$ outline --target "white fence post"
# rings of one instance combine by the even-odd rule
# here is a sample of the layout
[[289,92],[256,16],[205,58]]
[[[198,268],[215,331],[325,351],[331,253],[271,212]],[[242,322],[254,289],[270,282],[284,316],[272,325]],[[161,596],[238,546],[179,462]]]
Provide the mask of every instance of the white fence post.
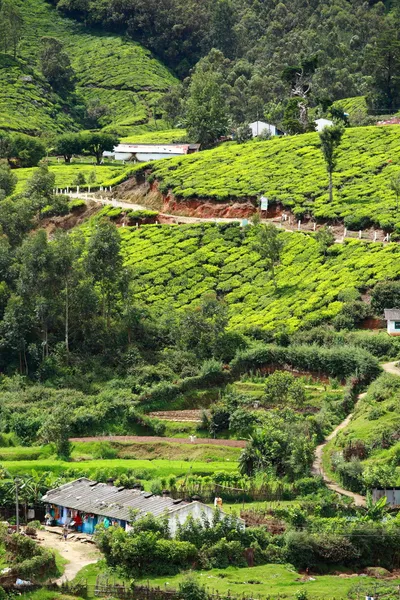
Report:
[[313,227],[314,233],[316,230],[316,222],[314,222]]
[[377,240],[377,231],[374,231],[374,242],[378,241]]
[[363,231],[359,230],[359,239],[363,238],[362,237],[362,232]]
[[301,222],[299,219],[298,224],[298,229],[300,232],[301,226]]

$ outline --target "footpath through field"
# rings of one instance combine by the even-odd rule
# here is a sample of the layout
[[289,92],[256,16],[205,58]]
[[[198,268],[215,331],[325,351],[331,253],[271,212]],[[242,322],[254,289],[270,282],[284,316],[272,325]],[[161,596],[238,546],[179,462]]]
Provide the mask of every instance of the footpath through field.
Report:
[[[325,439],[323,443],[316,448],[315,457],[312,469],[314,475],[318,475],[322,476],[328,488],[338,493],[353,498],[356,506],[366,506],[365,497],[359,494],[354,493],[344,489],[327,475],[323,467],[323,452],[325,447],[330,441],[336,437],[338,433],[346,427],[350,422],[354,414],[349,414],[343,422],[339,424],[331,434]],[[393,375],[400,376],[400,369],[397,365],[398,361],[389,362],[381,364],[381,366],[384,371]],[[366,396],[366,392],[358,396],[358,400]]]
[[[322,476],[322,477],[328,488],[335,492],[353,499],[356,506],[366,506],[365,497],[359,494],[348,491],[332,480],[325,472],[323,468],[323,452],[325,447],[330,441],[336,437],[338,433],[346,427],[350,422],[354,414],[349,414],[344,421],[337,426],[329,436],[325,439],[323,443],[316,448],[315,457],[312,469],[314,475]],[[358,395],[358,399],[360,399],[366,395],[365,393]]]
[[64,581],[69,581],[73,580],[79,571],[84,567],[90,564],[96,563],[101,557],[100,553],[93,544],[89,543],[85,540],[85,536],[73,533],[69,534],[67,541],[63,540],[61,528],[52,528],[51,532],[48,530],[38,531],[38,542],[41,546],[58,551],[58,552],[67,562],[65,566],[63,575],[56,582],[60,584]]
[[245,448],[247,442],[244,440],[234,440],[202,438],[198,438],[194,436],[187,438],[175,438],[152,436],[98,436],[94,437],[69,438],[71,442],[97,442],[102,441],[127,443],[131,442],[148,443],[162,442],[184,444],[202,444],[220,446],[241,448]]

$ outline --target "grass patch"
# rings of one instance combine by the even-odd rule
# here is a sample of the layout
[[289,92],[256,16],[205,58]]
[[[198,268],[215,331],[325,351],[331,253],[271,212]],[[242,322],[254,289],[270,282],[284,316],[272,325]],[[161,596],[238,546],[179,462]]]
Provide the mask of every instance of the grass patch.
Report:
[[2,466],[13,475],[22,474],[34,470],[39,473],[50,471],[58,475],[67,474],[76,477],[84,476],[95,477],[97,472],[101,470],[104,474],[109,473],[117,476],[125,473],[145,471],[151,479],[165,477],[172,475],[179,477],[189,473],[191,474],[208,475],[217,471],[237,471],[237,462],[211,462],[183,460],[136,460],[128,459],[88,460],[77,463],[48,459],[42,459],[35,461],[3,461]]
[[[198,444],[194,445],[164,442],[130,442],[124,443],[110,442],[111,446],[118,452],[118,458],[125,459],[145,460],[164,459],[176,461],[182,460],[215,462],[222,461],[237,461],[241,451],[240,448],[234,448],[202,444]],[[96,450],[96,443],[88,443],[81,442],[74,443],[73,458],[89,455]]]
[[[295,598],[299,590],[306,592],[308,598],[318,600],[343,600],[348,597],[348,593],[357,583],[357,578],[352,577],[346,578],[329,575],[319,576],[313,576],[314,581],[307,581],[290,566],[274,564],[270,564],[251,568],[238,568],[230,567],[224,570],[214,569],[207,571],[201,571],[197,573],[200,582],[212,592],[257,598],[262,597],[278,597]],[[177,589],[184,575],[180,574],[176,576],[150,579],[150,585],[170,589]],[[370,583],[373,590],[374,578],[363,577],[359,580],[364,585]],[[137,582],[146,585],[148,579]]]

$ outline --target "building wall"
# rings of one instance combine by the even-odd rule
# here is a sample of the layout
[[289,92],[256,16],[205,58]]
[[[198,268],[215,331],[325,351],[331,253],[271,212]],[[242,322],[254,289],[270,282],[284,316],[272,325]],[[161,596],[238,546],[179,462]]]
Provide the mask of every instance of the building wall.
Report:
[[136,157],[139,162],[144,162],[158,160],[166,158],[170,158],[180,156],[182,156],[182,153],[169,153],[171,152],[165,153],[140,153],[140,152],[136,154]]
[[[189,516],[193,517],[195,519],[200,520],[204,519],[204,514],[210,523],[212,521],[215,509],[196,501],[188,505],[185,505],[175,511],[169,517],[169,530],[173,538],[176,534],[178,524],[184,524]],[[242,521],[243,530],[245,527],[244,521]]]
[[253,123],[248,126],[251,128],[253,137],[256,137],[260,135],[266,130],[270,131],[271,136],[276,136],[277,134],[276,126],[265,123],[259,122],[257,127],[257,123]]
[[400,506],[400,489],[385,489],[387,490],[374,489],[372,494],[374,502],[385,496],[386,496],[389,506]]
[[398,321],[388,321],[387,324],[387,331],[389,335],[394,336],[400,336],[400,328],[398,329],[395,327],[395,323],[398,323]]
[[132,158],[133,154],[131,153],[115,153],[115,160],[129,160]]

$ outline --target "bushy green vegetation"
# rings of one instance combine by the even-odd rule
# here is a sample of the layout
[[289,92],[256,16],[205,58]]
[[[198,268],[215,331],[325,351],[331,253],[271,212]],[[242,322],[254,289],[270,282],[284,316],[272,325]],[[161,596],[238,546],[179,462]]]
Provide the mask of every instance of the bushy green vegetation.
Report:
[[332,247],[325,261],[315,240],[310,236],[281,233],[285,243],[280,266],[276,267],[276,290],[258,253],[252,249],[253,231],[242,231],[238,225],[199,224],[192,226],[147,226],[137,230],[126,228],[120,230],[125,264],[133,268],[135,296],[158,308],[168,303],[177,308],[189,305],[206,293],[212,291],[224,296],[229,309],[231,327],[249,330],[256,328],[267,329],[281,329],[286,332],[334,318],[342,310],[343,302],[338,300],[338,294],[343,290],[356,287],[366,288],[387,277],[395,278],[398,274],[396,258],[398,251],[398,245],[365,244],[354,241]]
[[[366,76],[372,73],[368,53],[379,32],[384,28],[385,16],[382,5],[363,4],[360,0],[352,4],[320,0],[311,5],[301,0],[284,1],[277,4],[271,0],[217,2],[174,0],[166,4],[153,1],[131,3],[112,0],[107,1],[105,11],[103,2],[77,3],[72,0],[50,0],[67,14],[87,22],[102,26],[111,26],[128,33],[145,44],[181,75],[185,76],[201,57],[212,48],[220,50],[232,63],[228,65],[229,73],[225,88],[233,87],[233,103],[237,113],[243,111],[248,119],[254,119],[260,107],[271,101],[282,100],[282,71],[289,66],[297,66],[305,59],[311,62],[318,56],[317,67],[313,83],[315,95],[324,100],[355,96],[372,83]],[[389,9],[392,4],[385,2]]]
[[[252,548],[255,566],[270,563],[288,563],[302,569],[317,569],[321,563],[329,567],[342,564],[353,567],[364,568],[378,561],[385,568],[395,568],[399,561],[397,554],[392,551],[391,544],[396,545],[399,539],[398,517],[388,517],[383,521],[386,511],[378,511],[372,506],[363,514],[351,515],[351,511],[339,510],[336,517],[313,516],[311,507],[309,513],[299,505],[287,509],[276,510],[275,514],[285,518],[286,532],[274,536],[265,527],[249,527],[244,529],[234,516],[224,516],[217,510],[211,518],[204,516],[201,522],[189,518],[184,524],[178,525],[175,537],[171,539],[167,518],[156,519],[150,515],[134,519],[132,530],[127,532],[120,528],[98,529],[95,540],[104,554],[108,565],[127,578],[148,575],[173,575],[183,569],[188,570],[194,563],[198,569],[246,567],[244,552],[246,548]],[[348,516],[353,516],[350,522]]]
[[397,126],[357,128],[346,130],[338,154],[338,163],[333,177],[334,191],[334,203],[328,203],[327,178],[317,133],[313,133],[287,138],[277,138],[263,142],[251,142],[243,145],[229,144],[196,155],[159,162],[151,167],[153,175],[159,180],[163,191],[169,190],[182,199],[199,198],[211,198],[218,201],[255,199],[261,194],[267,195],[271,202],[281,203],[299,215],[310,214],[319,219],[343,219],[350,229],[359,229],[374,223],[383,227],[400,226],[400,218],[396,211],[395,193],[389,187],[391,176],[397,172],[399,162],[397,150],[399,143],[399,131]]
[[400,376],[384,374],[371,385],[366,396],[359,401],[353,418],[347,428],[339,434],[335,440],[329,444],[326,450],[326,460],[330,459],[330,469],[334,476],[340,479],[347,488],[363,491],[367,488],[380,487],[394,487],[400,485],[400,469],[399,465],[400,445],[398,440],[400,428],[399,406],[400,390]]

